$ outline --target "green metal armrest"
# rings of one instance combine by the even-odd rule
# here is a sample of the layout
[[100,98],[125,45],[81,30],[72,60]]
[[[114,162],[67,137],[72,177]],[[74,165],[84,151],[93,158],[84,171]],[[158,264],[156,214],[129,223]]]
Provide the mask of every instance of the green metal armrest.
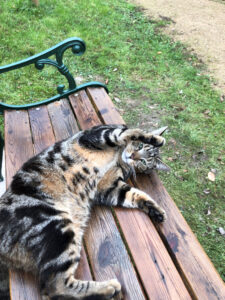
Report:
[[[61,42],[47,50],[23,60],[4,66],[0,67],[0,74],[13,70],[24,67],[31,64],[35,64],[35,66],[38,70],[42,70],[45,64],[55,66],[62,75],[65,76],[68,82],[68,89],[65,90],[65,85],[58,85],[57,90],[58,94],[50,98],[40,101],[29,104],[23,105],[12,105],[0,102],[0,114],[6,109],[13,109],[17,110],[22,109],[26,109],[55,101],[67,97],[71,94],[91,86],[96,87],[104,87],[108,93],[107,87],[103,83],[97,82],[90,82],[77,86],[75,81],[68,69],[63,62],[63,55],[65,51],[69,48],[71,48],[73,53],[78,56],[80,56],[85,52],[86,48],[85,42],[81,38],[72,37]],[[55,54],[56,60],[47,58],[51,56]]]
[[[63,56],[65,51],[69,48],[71,48],[73,53],[78,56],[80,56],[85,52],[86,48],[85,42],[81,39],[76,37],[72,37],[61,42],[47,50],[23,60],[4,66],[0,67],[0,74],[8,72],[17,69],[22,68],[33,63],[38,70],[42,70],[45,64],[51,65],[57,68],[60,73],[65,76],[68,82],[68,89],[65,89],[65,85],[58,85],[57,90],[58,94],[47,99],[32,103],[24,105],[13,105],[0,102],[0,114],[3,114],[4,110],[9,109],[19,110],[22,109],[27,109],[38,106],[43,104],[47,104],[51,102],[65,98],[72,94],[88,87],[104,87],[108,93],[107,87],[103,83],[97,82],[90,82],[77,86],[73,76],[72,76],[67,67],[63,62]],[[0,133],[0,181],[3,181],[2,171],[2,157],[4,142]],[[51,55],[55,55],[56,60],[49,59]]]

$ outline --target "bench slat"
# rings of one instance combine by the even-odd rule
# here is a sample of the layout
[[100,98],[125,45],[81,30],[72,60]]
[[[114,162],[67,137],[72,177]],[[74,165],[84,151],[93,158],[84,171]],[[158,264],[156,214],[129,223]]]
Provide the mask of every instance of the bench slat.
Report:
[[86,237],[85,239],[92,267],[96,280],[101,281],[114,278],[116,278],[121,282],[124,300],[134,300],[132,299],[144,300],[145,297],[140,287],[136,274],[132,265],[126,249],[123,243],[119,232],[117,228],[112,214],[109,208],[97,207],[93,210]]
[[[130,248],[137,268],[140,276],[149,295],[162,298],[165,299],[173,299],[177,296],[183,299],[190,299],[185,287],[164,246],[157,232],[148,217],[143,214],[139,215],[140,221],[144,215],[150,224],[150,228],[148,225],[147,237],[148,239],[142,237],[141,228],[140,224],[136,224],[135,220],[129,217],[133,215],[133,211],[126,212],[128,211],[121,208],[121,214],[125,214],[123,218],[124,222],[122,228],[126,240],[128,236],[129,241],[133,244]],[[93,110],[91,103],[84,91],[78,95],[70,97],[71,103],[75,110],[78,120],[81,123],[88,117],[87,112]],[[161,261],[157,266],[154,261],[149,259],[149,241],[153,235],[153,239],[157,241],[157,245],[162,251],[162,257],[158,258],[156,253],[157,260]],[[94,125],[100,124],[97,114],[92,111],[92,119],[96,121]],[[102,104],[102,94],[97,94],[95,98]],[[88,107],[88,110],[79,109],[79,107]],[[90,89],[88,94],[93,96],[92,90]],[[162,280],[162,276],[166,276],[164,280]],[[167,269],[171,270],[169,275]],[[93,249],[89,252],[92,253]],[[94,269],[97,266],[93,266]],[[173,280],[169,279],[173,277]],[[90,228],[92,228],[93,224]],[[163,257],[164,261],[162,261]]]
[[48,113],[47,107],[45,106],[39,106],[41,107],[29,109],[29,114],[31,129],[33,139],[34,149],[34,153],[37,154],[44,150],[46,148],[54,144],[55,140],[55,139],[52,127]]
[[69,99],[77,118],[78,122],[79,123],[81,128],[85,129],[90,128],[94,126],[102,124],[102,123],[96,115],[96,112],[93,107],[85,91],[83,90],[78,93],[79,94],[74,94],[70,95]]
[[89,97],[92,101],[93,106],[94,106],[99,117],[102,122],[106,124],[124,124],[124,121],[117,110],[109,96],[106,92],[104,88],[87,88],[87,93]]
[[211,300],[216,299],[225,299],[225,287],[223,282],[213,265],[188,225],[174,202],[162,184],[155,172],[150,177],[139,175],[138,177],[138,187],[150,194],[166,210],[168,217],[166,224],[168,226],[159,227],[158,229],[170,252],[177,266],[181,270],[184,280],[192,292],[192,296],[198,299],[207,299]]
[[75,274],[75,278],[76,278],[84,280],[93,280],[90,269],[87,258],[87,256],[83,247],[82,246],[81,254],[81,258],[77,269]]
[[[182,215],[176,205],[163,186],[157,174],[153,172],[152,176],[140,175],[138,182],[138,187],[146,191],[163,206],[167,213],[168,219],[164,226],[158,226],[158,229],[163,240],[169,250],[169,252],[177,267],[192,297],[199,299],[225,299],[225,290],[223,282],[213,265],[204,251]],[[96,88],[90,88],[89,93],[92,97],[93,100],[99,113],[103,110],[102,118],[106,123],[110,121],[111,122],[117,123],[121,118],[119,114],[115,109],[111,110],[112,102],[103,88],[100,93]],[[104,102],[99,99],[104,93]],[[107,113],[104,108],[103,103],[107,109]]]
[[71,109],[67,99],[62,99],[62,100],[55,102],[52,103],[48,105],[48,109],[53,127],[54,133],[57,141],[68,138],[79,131],[79,129],[73,113]]
[[[48,105],[48,109],[50,117],[53,127],[55,135],[57,141],[68,138],[69,137],[79,131],[78,126],[73,113],[67,99],[62,99],[62,100],[52,103]],[[89,267],[87,258],[84,250],[82,247],[81,256],[81,260],[79,264],[78,271],[77,269],[76,274],[77,278],[85,280],[91,280],[92,278],[91,272]]]
[[[93,210],[92,215],[85,238],[87,248],[95,279],[101,281],[117,277],[123,285],[123,291],[124,299],[138,299],[140,300],[145,298],[139,284],[137,277],[122,240],[111,212],[109,208],[95,207]],[[94,109],[93,108],[86,93],[82,91],[77,94],[69,97],[79,123],[83,129],[87,129],[95,125],[101,124]],[[92,121],[88,122],[91,116]]]
[[[15,173],[21,166],[28,159],[33,156],[33,150],[28,113],[24,111],[5,111],[5,140],[6,162],[6,183],[8,187],[12,179],[12,177]],[[12,300],[41,300],[39,291],[37,283],[35,277],[30,274],[19,271],[11,270],[10,273],[10,292]]]
[[6,111],[4,121],[5,119],[5,141],[6,163],[6,183],[8,187],[15,173],[21,166],[26,160],[33,156],[33,151],[32,140],[30,130],[29,120],[27,112],[23,111]]

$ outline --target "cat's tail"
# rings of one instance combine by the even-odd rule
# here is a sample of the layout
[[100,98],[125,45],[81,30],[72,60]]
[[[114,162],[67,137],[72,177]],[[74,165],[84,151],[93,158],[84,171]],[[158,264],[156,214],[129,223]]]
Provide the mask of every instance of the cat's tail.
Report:
[[0,299],[3,300],[10,300],[9,291],[9,273],[7,268],[0,263]]

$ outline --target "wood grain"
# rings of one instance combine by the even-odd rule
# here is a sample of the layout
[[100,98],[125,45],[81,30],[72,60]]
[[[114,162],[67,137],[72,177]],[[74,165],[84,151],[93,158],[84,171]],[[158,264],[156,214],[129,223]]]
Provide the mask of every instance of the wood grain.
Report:
[[31,129],[33,139],[34,149],[35,154],[37,154],[44,150],[46,148],[50,146],[55,143],[55,137],[53,131],[51,122],[48,113],[47,107],[45,106],[41,106],[37,108],[33,108],[29,110],[29,114]]
[[74,134],[79,131],[79,129],[73,113],[71,109],[70,105],[67,99],[62,99],[62,100],[54,102],[48,105],[48,109],[53,127],[55,135],[57,141],[60,140],[64,139],[73,135]]
[[[144,295],[141,289],[134,269],[131,263],[125,247],[122,240],[111,212],[110,208],[95,207],[93,210],[89,226],[85,238],[85,240],[91,264],[95,279],[101,281],[109,279],[116,278],[120,281],[123,287],[123,291],[124,299],[145,299]],[[69,97],[79,123],[83,129],[87,129],[95,125],[101,124],[101,123],[87,95],[83,90],[77,94]],[[91,114],[91,122],[87,121]]]
[[[52,103],[47,106],[49,113],[50,119],[53,126],[53,128],[55,135],[56,141],[60,141],[60,140],[68,138],[79,131],[79,129],[72,110],[69,103],[67,99],[62,99],[62,100]],[[81,255],[81,260],[79,264],[78,270],[76,272],[76,278],[84,280],[89,280],[93,279],[91,273],[86,254],[84,250],[84,248],[82,248]]]
[[85,252],[84,247],[82,247],[81,254],[81,258],[77,269],[75,273],[75,278],[81,279],[84,280],[93,280],[92,276],[88,262],[86,253]]
[[87,88],[87,93],[93,105],[94,106],[101,121],[106,124],[124,124],[124,121],[117,110],[112,101],[106,92],[104,88]]
[[96,112],[93,107],[85,91],[83,90],[76,94],[72,94],[69,98],[79,124],[82,129],[89,128],[98,125],[102,124],[98,117],[96,116]]
[[26,160],[33,156],[33,148],[31,135],[30,130],[29,120],[27,112],[23,111],[6,111],[4,120],[5,122],[4,126],[5,130],[5,141],[6,163],[6,183],[8,188],[14,174],[21,166]]
[[206,254],[185,220],[174,202],[166,190],[155,172],[152,172],[151,176],[145,176],[141,175],[137,177],[137,186],[148,193],[166,210],[168,217],[165,226],[158,226],[158,230],[168,249],[175,263],[180,270],[185,281],[193,297],[199,299],[225,299],[225,287],[223,282],[212,263]]
[[[5,111],[5,141],[6,163],[6,183],[8,187],[12,179],[12,177],[15,173],[21,166],[26,160],[33,156],[33,149],[29,120],[27,112],[23,111]],[[11,270],[10,273],[10,294],[12,300],[41,300],[37,282],[36,278],[30,274],[21,271]]]
[[[151,299],[190,299],[190,296],[163,243],[155,228],[149,218],[143,213],[136,210],[129,210],[121,208],[122,209],[117,208],[115,212],[127,243],[133,258],[140,277],[148,294]],[[93,99],[91,100],[98,99],[98,103],[101,103],[101,111],[104,110],[103,103],[107,106],[108,110],[102,117],[105,123],[109,120],[114,123],[119,122],[122,123],[117,111],[111,112],[109,108],[112,104],[111,104],[107,105],[108,97],[109,96],[104,97],[105,101],[100,101],[103,92],[99,93],[99,89],[89,89],[89,96]],[[116,115],[114,122],[113,121],[113,115]],[[99,106],[96,103],[96,108]],[[110,114],[110,119],[108,116]]]
[[92,267],[96,280],[101,281],[114,278],[118,279],[122,286],[123,299],[131,300],[136,299],[140,300],[145,298],[144,294],[143,294],[133,267],[130,260],[127,252],[120,235],[111,212],[109,208],[97,207],[93,210],[92,215],[85,239]]
[[[211,262],[202,248],[174,202],[165,189],[156,173],[153,172],[151,176],[143,175],[139,176],[137,182],[137,186],[147,192],[159,203],[163,206],[167,213],[168,219],[164,225],[157,227],[162,239],[166,246],[189,292],[194,299],[225,299],[225,290],[223,282]],[[109,98],[104,89],[102,89],[100,94],[97,89],[89,88],[89,95],[94,102],[98,113],[105,112],[102,116],[102,120],[106,123],[121,123],[121,118],[117,115],[119,114],[115,109],[111,110],[112,100],[107,104]],[[103,102],[99,99],[101,94],[105,94]],[[119,218],[120,211],[117,215],[121,223],[123,219]],[[104,109],[103,103],[107,109],[106,113]]]

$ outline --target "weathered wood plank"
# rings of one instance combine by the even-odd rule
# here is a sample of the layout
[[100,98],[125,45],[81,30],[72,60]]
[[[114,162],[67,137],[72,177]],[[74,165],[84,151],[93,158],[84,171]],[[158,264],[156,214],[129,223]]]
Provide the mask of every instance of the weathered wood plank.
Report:
[[81,254],[81,258],[77,269],[75,275],[76,278],[84,280],[93,280],[90,269],[87,258],[87,256],[83,247],[82,246]]
[[[176,265],[192,297],[198,299],[225,299],[225,289],[222,280],[202,248],[174,202],[168,194],[166,190],[163,186],[157,174],[153,172],[152,176],[143,175],[139,176],[137,182],[137,186],[147,192],[159,203],[163,206],[167,213],[168,219],[164,225],[157,228],[164,242],[168,248],[172,258]],[[105,123],[122,123],[118,112],[110,109],[112,102],[104,90],[103,88],[100,95],[97,89],[93,89],[89,88],[89,94],[92,98],[92,102],[98,100],[95,104],[98,113],[104,112],[101,117]],[[104,98],[104,102],[99,100],[101,94]],[[102,103],[103,103],[107,109],[107,113],[106,111]]]
[[37,154],[44,150],[46,148],[50,146],[55,143],[55,139],[50,119],[48,113],[47,107],[45,106],[39,106],[41,107],[29,109],[29,114],[31,129],[33,139],[34,149],[34,153]]
[[[151,299],[156,299],[160,298],[165,299],[190,299],[189,293],[187,291],[180,276],[177,271],[161,239],[149,218],[144,213],[137,211],[116,208],[115,211],[117,217],[133,258],[140,277],[148,294]],[[102,90],[89,88],[89,95],[92,101],[98,101],[95,106],[99,113],[104,112],[102,118],[104,123],[112,122],[113,123],[124,123],[118,112],[114,109],[112,112],[110,108],[113,104],[107,94]],[[107,108],[107,113],[104,107],[104,104]],[[112,118],[115,114],[115,120]],[[98,108],[100,104],[100,110]]]
[[48,105],[48,109],[53,127],[55,135],[57,141],[61,140],[73,135],[74,134],[79,131],[79,129],[77,124],[73,113],[67,100],[66,99],[62,99],[62,100],[52,103]]
[[124,121],[117,110],[112,101],[106,92],[104,88],[87,88],[87,93],[93,104],[100,119],[103,123],[110,124],[124,124]]
[[10,271],[10,296],[11,300],[41,300],[40,293],[38,286],[38,279],[33,276],[32,274],[23,272],[21,271],[12,271],[14,270]]
[[[133,268],[122,240],[111,212],[109,208],[96,207],[93,211],[92,215],[85,239],[88,252],[94,275],[97,280],[101,281],[113,278],[117,278],[122,283],[124,299],[145,299],[140,287],[137,277]],[[69,97],[79,123],[82,129],[87,129],[95,125],[101,124],[101,123],[85,91],[82,91],[77,94]],[[91,121],[88,120],[91,115]]]
[[156,173],[154,171],[150,177],[141,175],[137,177],[137,186],[148,193],[166,210],[168,217],[165,226],[159,226],[158,229],[170,252],[175,263],[182,273],[184,280],[192,292],[192,295],[198,299],[225,299],[225,287],[223,282],[212,263],[206,254],[195,236],[188,225],[174,202],[159,179]]
[[[33,149],[29,120],[27,112],[23,111],[5,111],[5,140],[6,162],[6,182],[8,187],[11,181],[14,174],[21,166],[26,160],[33,156]],[[37,281],[33,275],[19,271],[11,270],[10,273],[10,292],[12,300],[41,300],[39,291]]]
[[[79,129],[73,113],[69,103],[67,99],[64,99],[59,101],[52,103],[47,106],[55,135],[57,141],[68,138],[79,131]],[[89,267],[88,262],[84,249],[82,247],[81,256],[81,260],[79,264],[78,271],[77,269],[76,274],[77,278],[85,280],[91,280],[92,278],[91,272]]]
[[98,117],[96,116],[96,112],[93,107],[85,91],[83,90],[76,94],[72,94],[69,98],[79,124],[82,129],[89,128],[98,125],[102,124]]
[[[139,212],[128,211],[124,209],[122,209],[115,213],[119,214],[122,231],[126,238],[132,246],[130,249],[135,262],[136,267],[143,282],[145,288],[151,299],[156,299],[160,297],[163,299],[174,299],[175,297],[179,297],[183,299],[190,299],[185,287],[162,242],[156,230],[147,216],[144,215]],[[104,280],[104,270],[99,261],[99,253],[105,244],[106,252],[110,250],[109,255],[109,272],[111,272],[110,260],[110,256],[117,257],[119,265],[123,265],[123,259],[119,253],[121,247],[116,246],[116,237],[113,242],[113,243],[103,236],[102,231],[98,232],[92,231],[92,229],[101,225],[101,221],[98,220],[99,216],[97,213],[95,219],[91,221],[89,239],[91,240],[90,247],[90,254],[93,258],[92,260],[93,265],[92,267],[94,272],[98,274],[100,280]],[[87,113],[92,110],[92,126],[100,123],[96,111],[94,114],[91,103],[84,91],[78,95],[70,98],[72,106],[75,107],[75,112],[79,122],[84,126],[83,129],[89,128],[87,124],[81,122],[89,117]],[[111,228],[112,221],[108,221],[106,226],[104,227],[107,232],[111,231],[111,236],[115,235],[116,229]],[[154,253],[150,257],[149,253],[151,245],[153,245],[155,250],[157,247],[162,250]],[[110,220],[110,215],[105,215],[107,210],[103,209],[102,211],[100,208],[100,216],[104,215],[107,220]],[[102,95],[97,94],[96,99],[102,104]],[[122,285],[126,286],[126,282],[121,278]],[[79,109],[79,107],[89,107],[85,110]],[[142,233],[142,227],[147,229],[145,233]],[[97,246],[92,246],[97,240]],[[143,224],[143,215],[145,220],[144,227]],[[137,220],[137,215],[139,215],[139,220]],[[92,91],[89,92],[89,96],[92,92]],[[152,243],[149,242],[153,239]],[[87,247],[89,244],[87,241]],[[169,268],[170,272],[167,271]],[[108,237],[110,233],[107,234]]]
[[31,135],[30,131],[29,120],[27,112],[23,111],[6,111],[5,114],[5,141],[6,163],[6,180],[7,188],[10,183],[15,173],[21,166],[26,160],[33,156],[33,148]]
[[141,289],[134,269],[132,265],[125,247],[123,243],[119,232],[116,226],[115,221],[109,208],[97,207],[93,211],[86,237],[85,239],[92,267],[96,280],[101,281],[114,278],[117,278],[120,282],[122,286],[123,299],[129,300],[138,299],[146,299]]

